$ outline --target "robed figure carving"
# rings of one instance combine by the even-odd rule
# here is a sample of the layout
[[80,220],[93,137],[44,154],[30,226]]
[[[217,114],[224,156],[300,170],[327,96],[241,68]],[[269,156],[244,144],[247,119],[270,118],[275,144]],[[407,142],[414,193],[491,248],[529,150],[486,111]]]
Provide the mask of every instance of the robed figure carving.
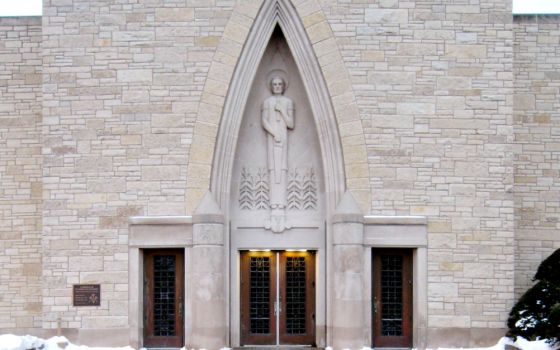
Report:
[[290,228],[286,221],[285,215],[288,165],[288,131],[294,128],[294,104],[291,99],[283,95],[287,84],[281,76],[273,76],[270,81],[270,88],[272,95],[263,101],[261,111],[262,125],[267,134],[267,167],[269,175],[270,191],[270,219],[265,223],[265,227],[275,232],[283,232],[286,228]]

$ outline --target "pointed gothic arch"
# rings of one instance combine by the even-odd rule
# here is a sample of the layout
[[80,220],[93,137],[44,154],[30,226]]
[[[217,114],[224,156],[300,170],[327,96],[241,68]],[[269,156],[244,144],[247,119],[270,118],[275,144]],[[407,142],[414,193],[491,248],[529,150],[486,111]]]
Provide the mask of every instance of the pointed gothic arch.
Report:
[[318,2],[313,0],[308,2],[304,9],[296,9],[289,0],[244,1],[237,4],[225,30],[220,44],[217,48],[199,104],[187,171],[187,211],[192,212],[209,188],[213,192],[219,205],[227,204],[231,164],[244,107],[256,67],[265,49],[271,33],[277,24],[281,27],[300,71],[311,103],[321,141],[321,150],[326,172],[326,189],[328,193],[328,206],[333,209],[346,187],[351,190],[365,212],[369,212],[371,198],[365,141],[362,127],[350,80],[332,32]]
[[253,24],[232,79],[228,94],[225,102],[214,155],[210,188],[220,206],[225,209],[229,199],[230,179],[239,130],[248,95],[259,63],[274,29],[278,25],[281,29],[287,41],[301,75],[308,96],[319,135],[321,152],[325,171],[325,183],[328,207],[334,207],[346,189],[346,181],[343,156],[337,124],[329,93],[320,68],[304,28],[294,7],[287,0],[265,1]]

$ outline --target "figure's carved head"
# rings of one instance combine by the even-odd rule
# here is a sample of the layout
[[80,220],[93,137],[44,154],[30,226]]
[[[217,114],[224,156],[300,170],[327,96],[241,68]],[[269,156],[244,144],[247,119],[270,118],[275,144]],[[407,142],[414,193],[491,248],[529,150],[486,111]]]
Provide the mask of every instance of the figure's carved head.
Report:
[[272,93],[276,95],[277,94],[283,94],[285,89],[285,84],[284,79],[280,76],[276,75],[271,78],[270,83],[270,88]]

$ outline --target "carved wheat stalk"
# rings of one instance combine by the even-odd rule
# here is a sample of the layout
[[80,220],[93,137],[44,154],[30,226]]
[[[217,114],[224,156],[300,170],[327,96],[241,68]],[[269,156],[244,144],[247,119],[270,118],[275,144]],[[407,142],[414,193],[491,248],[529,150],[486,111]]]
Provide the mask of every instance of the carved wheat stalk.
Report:
[[241,181],[239,189],[239,205],[240,209],[246,209],[250,210],[253,209],[253,201],[254,203],[253,194],[253,178],[249,171],[244,167],[241,173]]

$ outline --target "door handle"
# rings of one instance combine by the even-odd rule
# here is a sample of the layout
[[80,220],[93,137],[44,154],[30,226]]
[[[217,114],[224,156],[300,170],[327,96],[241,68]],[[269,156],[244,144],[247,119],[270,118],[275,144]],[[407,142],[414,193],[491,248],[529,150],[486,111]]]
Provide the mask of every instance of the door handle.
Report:
[[373,312],[376,313],[377,313],[379,308],[379,304],[377,298],[374,298],[373,308]]
[[274,315],[279,315],[282,311],[281,304],[277,301],[275,301],[274,304]]
[[181,320],[183,320],[183,303],[181,302],[179,302],[179,315]]

